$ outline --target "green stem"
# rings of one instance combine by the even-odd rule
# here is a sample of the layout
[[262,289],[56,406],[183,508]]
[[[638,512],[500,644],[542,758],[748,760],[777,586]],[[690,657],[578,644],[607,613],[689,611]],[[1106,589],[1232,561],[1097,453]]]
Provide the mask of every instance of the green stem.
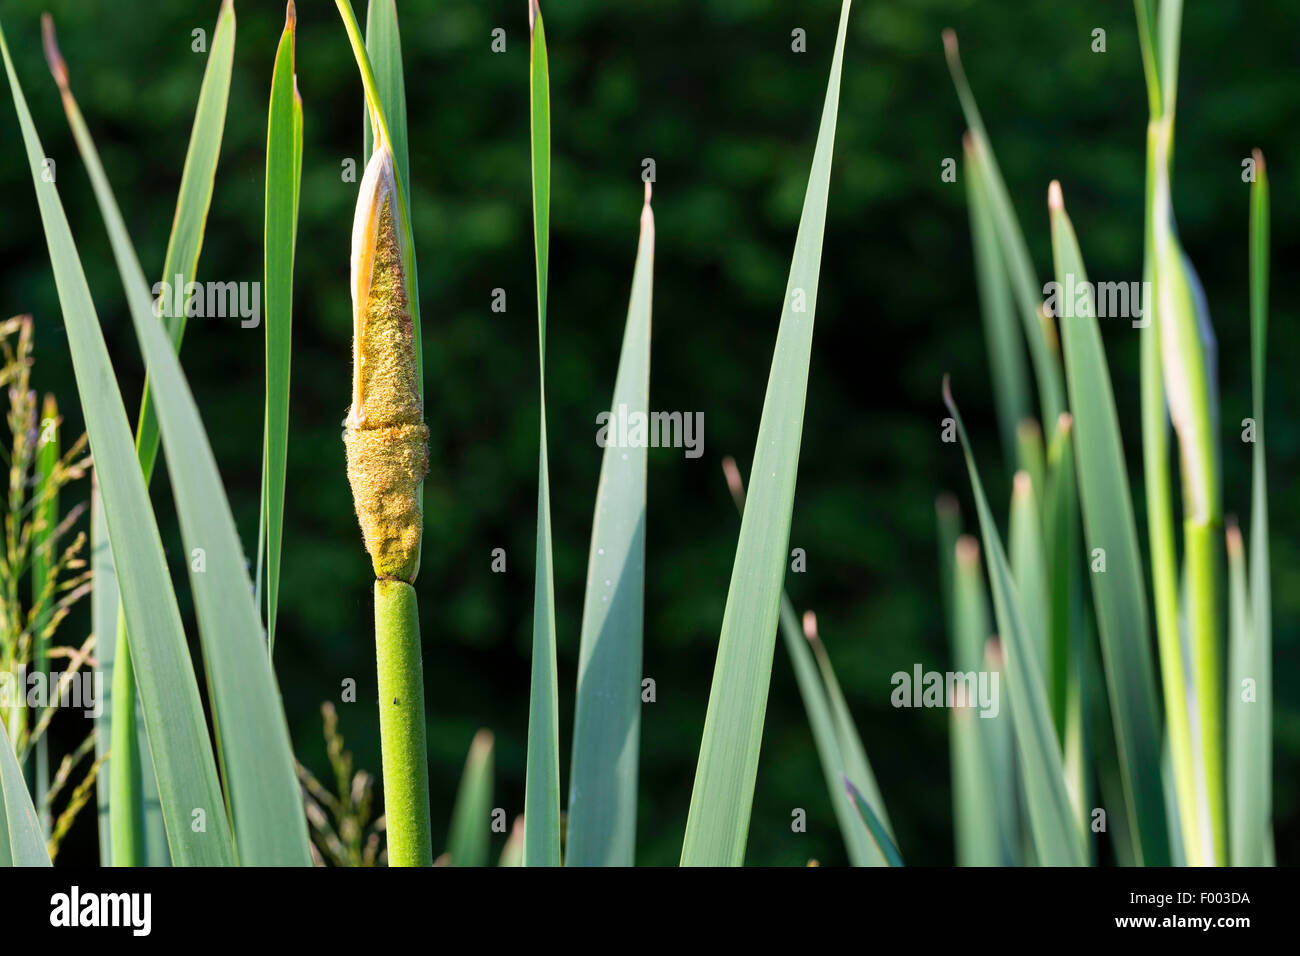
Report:
[[1202,793],[1206,819],[1202,819],[1204,843],[1213,855],[1202,862],[1214,865],[1227,863],[1224,797],[1224,764],[1222,738],[1222,691],[1219,635],[1218,631],[1220,563],[1218,549],[1222,534],[1221,522],[1189,520],[1184,523],[1186,573],[1193,684],[1195,689],[1200,750],[1198,788]]
[[390,580],[375,581],[375,621],[383,781],[389,866],[432,866],[432,853],[423,683],[417,601],[414,588],[406,582]]
[[1178,584],[1171,481],[1168,410],[1165,401],[1160,339],[1155,246],[1155,191],[1158,127],[1154,120],[1148,128],[1144,278],[1150,283],[1140,335],[1141,397],[1144,473],[1155,616],[1167,726],[1181,839],[1188,862],[1194,866],[1203,863],[1202,845],[1197,833],[1197,807],[1194,768],[1195,762],[1186,696],[1186,682],[1178,616]]
[[143,795],[141,761],[136,709],[136,684],[124,617],[119,610],[116,651],[114,663],[112,697],[114,703],[111,721],[111,754],[108,763],[110,786],[109,812],[112,855],[112,866],[145,866]]

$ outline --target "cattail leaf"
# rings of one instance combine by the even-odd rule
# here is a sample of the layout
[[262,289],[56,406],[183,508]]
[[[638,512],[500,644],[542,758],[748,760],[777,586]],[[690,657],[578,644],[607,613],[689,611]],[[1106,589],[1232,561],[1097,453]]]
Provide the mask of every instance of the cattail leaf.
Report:
[[0,840],[0,865],[27,866],[52,866],[43,838],[39,822],[4,722],[0,721],[0,825],[6,832]]
[[[235,30],[233,4],[227,0],[220,13],[202,82],[159,290],[159,305],[174,347],[179,349],[186,322],[185,292],[196,271],[208,212],[222,136],[232,70]],[[169,850],[157,845],[161,816],[149,758],[136,748],[146,737],[135,707],[118,709],[119,756],[123,758],[104,768],[114,790],[115,817],[122,866],[148,861],[161,866]],[[51,17],[42,17],[46,58],[62,94],[63,104],[78,147],[89,166],[100,166],[88,131],[69,86],[68,71],[58,50]],[[147,485],[156,462],[159,436],[150,380],[146,377],[136,435],[137,456]],[[130,661],[125,616],[120,610],[113,642],[122,644],[122,660]],[[133,668],[123,667],[117,677],[123,695],[136,696]]]
[[943,37],[948,64],[969,130],[968,165],[974,167],[987,199],[999,242],[1002,263],[1010,278],[1038,387],[1042,422],[1054,422],[1066,408],[1060,360],[1054,352],[1048,330],[1041,321],[1039,312],[1043,297],[1026,241],[961,63],[955,32],[946,30]]
[[[100,711],[95,719],[95,757],[102,762],[96,778],[100,866],[113,865],[110,804],[111,799],[110,756],[115,709],[114,682],[117,657],[117,625],[120,612],[116,576],[97,478],[92,478],[91,509],[91,562],[94,585],[90,594],[92,631],[95,635],[94,662],[104,678]],[[168,867],[171,861],[154,768],[144,723],[141,703],[137,694],[134,698],[134,717],[130,722],[136,741],[131,760],[134,774],[131,790],[139,796],[140,840],[143,844],[143,853],[137,862],[152,867]]]
[[[397,211],[397,227],[401,233],[402,267],[405,278],[413,331],[421,398],[423,402],[422,338],[415,249],[407,179],[405,92],[393,93],[392,84],[401,84],[400,46],[393,7],[391,24],[379,26],[387,21],[388,13],[376,7],[376,49],[384,57],[382,78],[373,66],[349,0],[335,0],[361,76],[370,131],[365,142],[367,164],[373,149],[373,138],[376,131],[393,148],[400,145],[402,152],[400,159],[394,158],[395,174],[400,195]],[[418,494],[421,507],[423,490],[421,484]],[[401,141],[395,138],[401,130]]]
[[[614,439],[605,444],[597,491],[582,622],[567,827],[567,865],[634,865],[635,850],[644,613],[647,447]],[[647,182],[631,294],[611,408],[610,435],[617,436],[617,423],[627,416],[648,416],[654,248],[654,222]]]
[[266,403],[262,508],[266,549],[266,622],[269,655],[273,654],[279,594],[287,460],[292,334],[292,297],[301,165],[302,106],[296,90],[295,53],[296,10],[290,0],[273,70],[268,121],[264,231],[264,273],[266,356]]
[[[45,157],[1,31],[0,46],[23,135],[66,328],[91,449],[97,465],[125,620],[138,650],[134,662],[159,781],[159,789],[174,859],[180,864],[217,865],[234,863],[234,855],[200,698],[158,532],[122,402],[83,271],[56,188],[41,175]],[[204,813],[206,832],[198,833],[190,825],[195,810]],[[148,305],[146,288],[146,312],[157,327]]]
[[1085,857],[1080,831],[1076,825],[1065,784],[1063,763],[1051,719],[1043,678],[1035,658],[1032,634],[971,452],[965,426],[944,378],[944,398],[957,426],[975,499],[988,567],[1001,643],[1006,694],[1009,699],[1015,738],[1037,860],[1043,865],[1084,865]]
[[488,730],[479,730],[472,740],[454,806],[448,843],[448,854],[451,866],[478,867],[487,865],[492,810],[494,737]]
[[[1008,715],[982,719],[976,706],[952,706],[949,718],[951,759],[953,770],[953,802],[957,865],[965,866],[997,866],[1011,862],[1012,838],[1001,824],[997,780],[1011,777],[1013,768],[997,760],[999,748],[994,747],[991,735],[1007,729]],[[984,666],[984,646],[991,632],[978,542],[971,536],[954,538],[948,547],[953,568],[949,599],[952,609],[950,636],[952,655],[957,670],[964,673],[977,672]]]
[[[1148,132],[1148,254],[1154,280],[1161,368],[1168,411],[1178,440],[1182,490],[1184,561],[1183,572],[1190,688],[1187,694],[1193,770],[1181,772],[1182,789],[1195,788],[1183,813],[1185,848],[1192,865],[1223,863],[1227,855],[1223,737],[1223,697],[1219,593],[1222,587],[1222,501],[1216,342],[1201,284],[1179,241],[1172,202],[1171,174],[1182,6],[1181,0],[1166,0],[1159,5],[1156,38],[1161,99],[1159,116],[1153,115]],[[1162,581],[1165,602],[1170,585]]]
[[[830,683],[818,674],[819,662],[810,645],[817,637],[814,618],[808,614],[802,630],[788,595],[782,592],[780,615],[780,631],[791,662],[810,725],[832,806],[852,866],[886,866],[884,856],[861,825],[851,804],[843,799],[843,778],[850,774],[845,755],[845,739],[831,699]],[[745,497],[742,479],[734,460],[729,456],[723,460],[724,473],[738,510],[743,514]],[[868,784],[883,814],[883,804],[864,751],[860,757],[866,768],[865,774],[859,773],[858,778]],[[848,735],[857,740],[856,731],[848,717]],[[827,657],[823,674],[834,675]]]
[[744,859],[775,644],[781,591],[785,574],[804,411],[844,48],[850,3],[844,0],[825,101],[792,261],[759,429],[749,494],[742,521],[724,616],[682,854],[682,865],[740,865]]
[[[50,598],[45,597],[46,588],[52,588],[53,566],[56,556],[51,550],[55,545],[54,532],[59,522],[59,489],[53,475],[60,459],[60,418],[55,395],[47,394],[44,398],[38,429],[37,450],[33,475],[34,517],[31,546],[30,573],[33,606],[39,609],[32,625],[32,632],[35,636],[32,665],[36,673],[48,673],[48,646],[51,638],[44,636],[51,619],[52,591]],[[48,735],[43,734],[37,741],[33,757],[34,771],[33,792],[35,805],[41,807],[40,820],[42,834],[48,838],[51,832],[50,812],[46,800],[50,785]]]
[[[1129,820],[1129,831],[1138,842],[1137,858],[1146,865],[1169,865],[1169,848],[1159,770],[1161,742],[1142,570],[1132,503],[1110,375],[1091,296],[1080,296],[1060,322],[1072,411],[1079,494],[1089,559],[1089,569]],[[1056,279],[1062,288],[1087,288],[1087,276],[1072,225],[1065,211],[1058,183],[1053,183],[1049,194]]]
[[[308,864],[306,829],[282,705],[261,640],[261,629],[239,540],[206,434],[174,352],[152,312],[148,287],[97,155],[87,136],[81,145],[127,291],[132,319],[161,401],[158,406],[160,430],[171,451],[167,460],[189,562],[218,734],[239,858],[245,864]],[[137,672],[146,665],[144,650],[138,650],[134,661]],[[111,542],[114,514],[105,488]],[[151,746],[162,733],[150,733]],[[115,547],[116,566],[124,567]]]
[[807,611],[803,620],[804,635],[811,647],[822,678],[833,719],[839,748],[844,765],[843,773],[861,791],[876,811],[883,826],[893,840],[893,831],[882,795],[845,697],[835,673],[827,650],[818,633],[815,615]]
[[1019,327],[1008,274],[1002,259],[996,225],[981,164],[973,155],[974,145],[970,136],[964,138],[964,157],[963,172],[966,182],[976,277],[993,388],[1004,452],[1008,462],[1014,461],[1016,453],[1016,429],[1019,423],[1030,415],[1030,388],[1022,335]]
[[101,166],[90,163],[93,147],[86,151],[92,180],[128,294],[129,311],[157,394],[160,432],[169,452],[166,459],[187,554],[222,761],[239,860],[245,865],[310,865],[306,828],[283,707],[262,639],[262,630],[242,549],[214,457],[196,405],[177,358],[151,311],[146,281]]
[[1264,430],[1264,398],[1267,327],[1269,250],[1269,186],[1263,155],[1255,151],[1255,175],[1250,202],[1250,282],[1254,440],[1252,448],[1252,493],[1248,582],[1239,534],[1229,530],[1228,547],[1230,570],[1230,627],[1227,705],[1230,859],[1232,865],[1266,866],[1271,852],[1271,789],[1262,782],[1272,781],[1272,647],[1269,528]]
[[[409,154],[405,91],[399,27],[395,0],[370,0],[367,6],[366,29],[366,50],[373,68],[376,92],[384,108],[398,180],[402,185],[406,206],[410,209],[409,174]],[[367,105],[363,131],[364,156],[367,161],[374,150],[373,119]]]
[[1014,476],[1008,533],[1010,564],[1025,615],[1038,668],[1046,678],[1048,633],[1050,616],[1049,593],[1040,494],[1028,471],[1019,471]]
[[782,637],[791,661],[812,732],[831,802],[850,862],[854,866],[887,866],[884,856],[859,821],[851,802],[844,800],[843,795],[847,770],[836,722],[825,685],[818,673],[817,664],[787,595],[782,594],[780,625]]
[[[184,291],[195,276],[205,231],[225,123],[233,63],[236,27],[233,0],[224,0],[213,34],[185,160],[172,228],[165,256],[160,301],[163,319],[174,348],[179,350],[186,326],[186,298]],[[146,376],[137,429],[137,444],[141,466],[147,480],[152,474],[159,443],[157,415],[151,399],[152,385]],[[86,153],[78,136],[81,152]]]
[[539,361],[539,468],[532,655],[530,689],[523,859],[524,866],[560,866],[560,795],[557,663],[553,564],[545,392],[545,349],[547,306],[550,189],[550,130],[549,73],[543,20],[536,0],[530,0],[530,149],[538,307]]
[[904,863],[900,854],[881,819],[865,797],[846,776],[842,779],[847,795],[860,815],[860,820],[869,833],[878,850],[890,867],[902,867]]

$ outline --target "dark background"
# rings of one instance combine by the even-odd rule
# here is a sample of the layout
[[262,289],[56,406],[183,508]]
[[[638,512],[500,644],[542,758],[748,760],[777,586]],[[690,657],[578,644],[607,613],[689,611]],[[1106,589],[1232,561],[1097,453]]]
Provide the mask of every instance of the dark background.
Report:
[[[1050,266],[1045,204],[1047,181],[1059,177],[1094,279],[1139,279],[1146,101],[1129,0],[913,0],[855,3],[849,29],[792,544],[807,550],[808,571],[787,581],[795,605],[816,610],[909,864],[952,861],[947,713],[889,707],[893,671],[946,668],[932,507],[939,490],[970,494],[955,446],[940,443],[940,376],[950,371],[992,493],[1006,494],[973,276],[964,185],[940,181],[941,160],[960,156],[962,121],[941,51],[940,29],[954,28],[1042,278]],[[658,702],[643,709],[638,862],[667,865],[678,860],[738,525],[718,464],[729,453],[747,473],[834,40],[838,0],[664,0],[615,3],[575,0],[545,4],[551,71],[554,166],[547,374],[561,688],[562,767],[566,783],[583,585],[599,456],[593,421],[612,391],[636,244],[642,158],[655,158],[656,264],[651,408],[705,412],[704,457],[650,451],[645,673],[657,681]],[[435,834],[444,832],[468,743],[479,726],[497,734],[496,805],[521,812],[527,723],[536,483],[537,364],[527,127],[527,22],[523,0],[401,0],[431,443],[421,592]],[[1293,70],[1300,11],[1290,0],[1224,0],[1188,5],[1183,42],[1175,200],[1184,242],[1205,283],[1220,344],[1227,512],[1249,516],[1249,453],[1236,424],[1249,413],[1247,194],[1239,163],[1257,145],[1268,156],[1274,191],[1268,418],[1276,659],[1276,831],[1279,861],[1300,859],[1297,801],[1300,572],[1295,368],[1298,314],[1288,292],[1297,245],[1293,182],[1300,123]],[[343,159],[361,160],[361,86],[333,3],[299,2],[298,71],[305,121],[285,551],[276,663],[297,750],[308,766],[326,769],[317,707],[355,677],[360,702],[341,706],[342,729],[361,766],[378,770],[369,566],[351,508],[340,435],[350,391],[349,240],[356,187],[339,176]],[[213,30],[217,0],[2,0],[0,14],[77,239],[129,409],[136,409],[143,371],[101,221],[39,49],[38,12],[50,8],[78,97],[148,273],[160,271],[205,57],[190,51],[192,29]],[[283,7],[277,0],[241,0],[229,115],[199,280],[260,281],[266,102]],[[750,864],[845,860],[790,664],[778,646],[747,858]],[[215,319],[191,321],[182,353],[251,556],[255,552],[263,393],[263,331]],[[7,97],[0,109],[0,312],[36,314],[36,387],[58,393],[73,432],[81,428],[66,342],[15,117]],[[1139,464],[1137,335],[1118,322],[1103,326],[1131,465]],[[157,470],[154,496],[184,605],[184,561],[163,469]],[[65,859],[94,861],[93,813],[84,814]],[[790,833],[792,808],[808,809],[809,833]],[[494,547],[508,549],[508,574],[489,572]],[[792,29],[807,30],[807,54],[790,52]],[[1089,51],[1095,27],[1107,30],[1107,53]],[[489,310],[495,287],[507,290],[508,312]],[[494,28],[507,30],[507,52],[489,51]]]

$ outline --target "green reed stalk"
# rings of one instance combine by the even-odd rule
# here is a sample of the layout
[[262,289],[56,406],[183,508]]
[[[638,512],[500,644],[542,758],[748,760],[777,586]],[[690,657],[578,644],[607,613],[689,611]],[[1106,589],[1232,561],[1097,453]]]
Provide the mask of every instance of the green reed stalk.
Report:
[[424,695],[417,601],[414,588],[404,581],[376,580],[374,592],[382,764],[389,865],[394,866],[430,866],[433,858],[429,806]]

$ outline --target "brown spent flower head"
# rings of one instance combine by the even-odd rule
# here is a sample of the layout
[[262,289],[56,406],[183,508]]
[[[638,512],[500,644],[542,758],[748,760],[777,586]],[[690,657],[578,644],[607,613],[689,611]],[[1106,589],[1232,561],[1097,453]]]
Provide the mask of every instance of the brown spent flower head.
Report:
[[359,522],[376,577],[413,581],[419,569],[422,523],[419,488],[428,470],[428,429],[424,422],[416,348],[398,213],[398,198],[391,151],[382,141],[372,156],[362,180],[353,227],[351,269],[354,327],[353,401],[345,423],[344,441],[347,455],[347,470]]

